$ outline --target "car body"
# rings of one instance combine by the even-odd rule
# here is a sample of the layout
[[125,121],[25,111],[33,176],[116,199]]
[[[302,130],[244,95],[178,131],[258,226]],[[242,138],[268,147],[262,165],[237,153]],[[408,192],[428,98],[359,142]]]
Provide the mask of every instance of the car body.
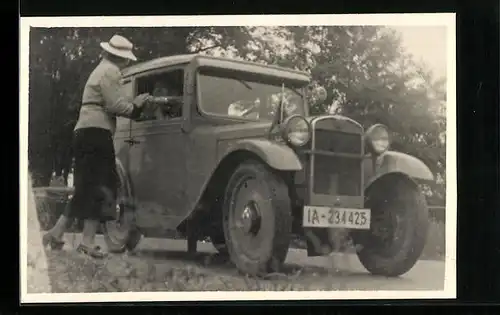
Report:
[[[413,249],[404,250],[420,254],[426,227],[426,205],[421,203],[421,193],[416,189],[418,181],[433,181],[433,175],[426,165],[414,157],[386,149],[376,153],[367,143],[367,132],[360,123],[346,117],[335,115],[310,116],[307,100],[311,79],[307,73],[296,70],[232,59],[197,55],[180,55],[159,58],[134,65],[123,71],[125,93],[131,97],[144,92],[156,94],[156,80],[166,83],[172,96],[180,100],[179,106],[172,115],[149,113],[136,121],[118,117],[115,146],[122,199],[130,201],[131,224],[147,237],[168,237],[176,230],[194,240],[208,236],[225,253],[229,254],[239,269],[247,273],[259,273],[279,268],[269,266],[275,252],[280,266],[291,233],[303,235],[307,240],[309,256],[324,255],[334,250],[331,230],[348,229],[354,239],[366,245],[370,242],[374,216],[367,205],[370,190],[380,195],[380,188],[395,189],[406,187],[416,194],[418,210],[411,212],[411,232],[417,227],[422,230]],[[256,258],[240,259],[246,241],[235,240],[231,227],[240,224],[232,208],[242,198],[253,202],[254,208],[244,204],[241,218],[251,218],[253,212],[258,213],[260,227],[272,241],[260,245],[249,239],[248,252],[256,253]],[[374,273],[396,275],[406,272],[419,257],[414,257],[402,264],[376,269],[370,261],[374,256],[365,250],[366,267]],[[238,187],[238,175],[257,181],[253,189],[246,192]],[[134,247],[136,242],[110,242],[115,248]],[[108,235],[119,231],[109,226]],[[242,194],[234,198],[231,189]],[[254,116],[243,113],[248,107]],[[380,132],[385,130],[383,126],[376,126]],[[273,214],[266,218],[262,211]],[[248,230],[257,219],[252,218]]]

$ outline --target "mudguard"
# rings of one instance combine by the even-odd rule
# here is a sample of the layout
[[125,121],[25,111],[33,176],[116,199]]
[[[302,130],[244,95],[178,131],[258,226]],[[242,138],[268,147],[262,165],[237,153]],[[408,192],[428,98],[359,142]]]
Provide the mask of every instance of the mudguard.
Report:
[[302,164],[296,154],[291,148],[284,144],[274,142],[264,139],[244,139],[231,143],[220,160],[234,152],[241,151],[250,151],[258,156],[271,167],[278,170],[287,171],[297,171],[302,170]]
[[388,151],[374,159],[370,158],[364,160],[363,168],[365,179],[364,185],[365,189],[378,179],[387,174],[394,173],[403,174],[414,180],[421,181],[433,181],[434,177],[429,168],[420,160],[412,156],[400,152]]

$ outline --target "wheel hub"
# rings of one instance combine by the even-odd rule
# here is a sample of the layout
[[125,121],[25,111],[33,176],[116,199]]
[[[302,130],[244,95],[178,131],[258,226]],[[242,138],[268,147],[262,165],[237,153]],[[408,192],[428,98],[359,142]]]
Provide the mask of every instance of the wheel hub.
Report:
[[384,247],[390,247],[393,242],[398,240],[401,228],[401,220],[397,214],[391,213],[386,213],[381,215],[376,222],[376,226],[372,234],[377,237],[378,242]]
[[241,222],[240,227],[246,234],[256,234],[260,228],[260,224],[261,216],[257,206],[252,200],[245,205],[241,214],[240,221]]

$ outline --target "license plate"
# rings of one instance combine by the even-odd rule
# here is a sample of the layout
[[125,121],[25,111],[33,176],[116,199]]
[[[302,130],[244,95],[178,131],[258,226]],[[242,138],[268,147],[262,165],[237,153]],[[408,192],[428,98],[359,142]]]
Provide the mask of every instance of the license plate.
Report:
[[303,213],[303,227],[331,228],[364,229],[370,229],[370,209],[337,208],[314,206],[305,206]]

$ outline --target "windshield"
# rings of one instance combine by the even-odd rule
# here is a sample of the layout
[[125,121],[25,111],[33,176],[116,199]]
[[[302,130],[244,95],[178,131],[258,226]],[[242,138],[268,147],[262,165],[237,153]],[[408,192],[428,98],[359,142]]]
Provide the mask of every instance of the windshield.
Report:
[[201,110],[205,113],[246,119],[263,121],[272,120],[280,102],[283,101],[283,112],[285,117],[296,114],[305,115],[304,108],[304,99],[300,87],[292,82],[272,80],[252,77],[243,75],[227,74],[224,75],[213,72],[203,72],[199,74],[198,86],[200,99],[199,104]]

